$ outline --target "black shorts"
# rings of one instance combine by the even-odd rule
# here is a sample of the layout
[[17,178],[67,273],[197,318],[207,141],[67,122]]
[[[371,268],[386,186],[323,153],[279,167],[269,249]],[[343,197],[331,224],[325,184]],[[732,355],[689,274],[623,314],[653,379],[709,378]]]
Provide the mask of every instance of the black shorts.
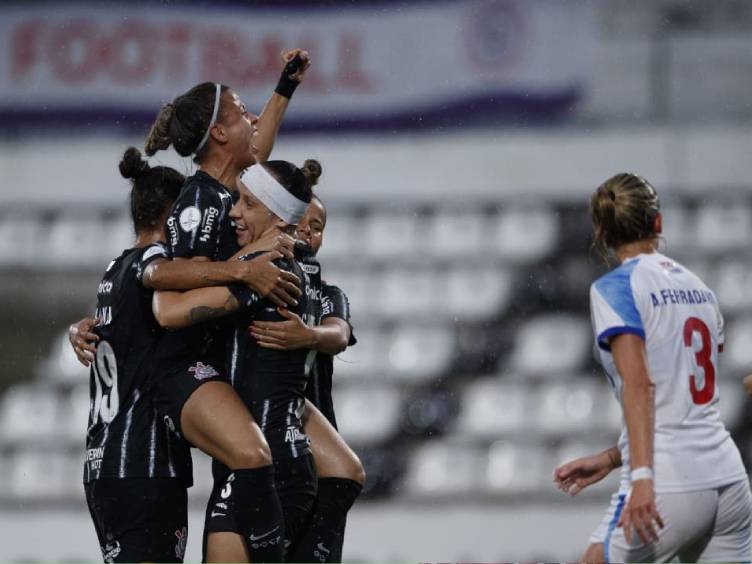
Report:
[[[317,493],[317,479],[313,456],[308,454],[298,458],[275,461],[275,486],[282,506],[285,523],[285,541],[288,548],[298,540],[302,533],[315,502]],[[240,533],[235,521],[232,506],[234,502],[230,489],[225,489],[225,498],[222,494],[230,471],[226,469],[222,470],[219,465],[214,463],[214,487],[208,503],[205,519],[205,532],[231,532]]]
[[159,414],[165,421],[168,427],[180,437],[184,438],[181,425],[181,415],[184,404],[197,389],[208,382],[215,381],[229,382],[224,375],[224,362],[215,360],[211,361],[204,359],[204,361],[193,359],[192,361],[160,368],[155,379],[156,395],[156,403]]
[[88,507],[96,530],[104,562],[183,562],[187,540],[187,489],[178,479],[166,478],[103,478],[84,485]]

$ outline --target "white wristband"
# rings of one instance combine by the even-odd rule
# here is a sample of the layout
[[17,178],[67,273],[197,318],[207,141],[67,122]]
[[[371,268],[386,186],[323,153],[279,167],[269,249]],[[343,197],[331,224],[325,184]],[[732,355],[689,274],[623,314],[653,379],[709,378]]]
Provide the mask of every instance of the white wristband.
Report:
[[633,482],[646,479],[653,480],[654,478],[653,470],[650,467],[644,466],[631,470],[631,481]]

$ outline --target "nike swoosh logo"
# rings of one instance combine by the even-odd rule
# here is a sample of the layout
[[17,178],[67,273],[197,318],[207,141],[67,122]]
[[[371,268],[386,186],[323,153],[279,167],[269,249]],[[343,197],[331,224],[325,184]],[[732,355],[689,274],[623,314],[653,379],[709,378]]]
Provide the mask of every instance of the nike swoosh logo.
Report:
[[256,536],[252,534],[250,536],[250,541],[254,542],[255,541],[262,539],[270,535],[275,532],[279,529],[279,526],[261,535],[257,536]]

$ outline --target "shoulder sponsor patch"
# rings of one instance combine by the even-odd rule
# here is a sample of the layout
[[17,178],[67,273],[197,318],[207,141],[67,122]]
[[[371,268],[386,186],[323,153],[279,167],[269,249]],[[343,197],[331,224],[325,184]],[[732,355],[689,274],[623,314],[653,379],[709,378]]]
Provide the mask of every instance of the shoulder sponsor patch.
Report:
[[201,211],[196,206],[191,206],[184,209],[179,216],[179,222],[182,229],[187,232],[193,231],[197,228],[201,221],[202,217]]

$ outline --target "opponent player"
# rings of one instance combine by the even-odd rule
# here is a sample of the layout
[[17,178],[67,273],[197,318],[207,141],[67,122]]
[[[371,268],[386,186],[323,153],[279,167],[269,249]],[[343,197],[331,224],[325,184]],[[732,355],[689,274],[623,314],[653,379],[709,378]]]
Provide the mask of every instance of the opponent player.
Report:
[[[246,332],[252,318],[283,319],[273,302],[262,300],[242,287],[210,288],[183,293],[159,292],[154,297],[154,314],[164,327],[180,327],[193,323],[197,314],[209,318],[224,315],[245,306],[243,314],[235,317],[230,368],[231,382],[252,412],[270,445],[275,467],[277,488],[284,512],[284,536],[288,547],[293,545],[314,503],[316,492],[316,476],[307,438],[303,432],[301,420],[304,403],[304,391],[315,352],[304,350],[281,352],[257,347]],[[247,245],[277,233],[293,230],[309,204],[312,195],[310,182],[299,168],[285,161],[269,161],[250,168],[242,179],[248,186],[241,189],[240,198],[231,211],[240,245]],[[237,473],[220,464],[214,464],[215,486],[206,514],[206,531],[210,534],[221,532],[241,533],[230,509],[236,501],[232,493]],[[298,250],[298,260],[284,265],[296,272],[304,282],[300,302],[293,307],[303,319],[312,324],[320,317],[320,267],[310,253],[303,255]],[[237,557],[242,557],[242,541],[238,541]],[[257,541],[267,540],[264,535],[255,535]]]
[[[323,436],[316,432],[316,425],[307,425],[303,428],[312,438],[312,448],[317,462],[318,488],[316,503],[306,530],[294,553],[288,556],[288,561],[303,562],[341,562],[347,514],[360,493],[365,480],[365,472],[357,456],[337,434],[330,432]],[[335,286],[324,283],[322,291],[322,313],[320,325],[308,326],[296,313],[283,309],[279,311],[288,320],[276,322],[254,321],[251,327],[253,336],[261,347],[279,350],[311,349],[318,351],[306,390],[306,396],[319,410],[333,428],[337,428],[332,397],[333,356],[356,343],[350,323],[349,303],[344,292]],[[315,194],[297,228],[297,237],[317,254],[322,245],[327,216],[326,207]],[[347,455],[336,458],[340,463],[335,465],[326,454],[330,449],[325,442],[332,437],[342,442],[336,446]]]
[[750,535],[752,501],[747,475],[737,448],[720,419],[718,409],[719,391],[716,385],[718,354],[723,345],[723,321],[715,295],[699,278],[683,266],[656,251],[663,224],[656,192],[646,180],[633,174],[618,174],[599,187],[592,197],[590,206],[595,243],[605,256],[610,249],[622,264],[596,281],[591,288],[591,312],[600,359],[624,413],[624,425],[618,447],[557,467],[554,479],[562,489],[574,494],[603,477],[616,467],[623,466],[620,487],[582,559],[587,562],[668,561],[677,557],[682,561],[750,561],[752,546]]
[[97,342],[93,350],[90,381],[91,403],[86,441],[87,450],[84,471],[85,494],[105,562],[182,562],[187,532],[187,488],[192,482],[190,454],[186,446],[171,433],[156,412],[151,387],[152,373],[149,369],[161,332],[151,313],[152,292],[142,285],[143,272],[150,262],[167,255],[167,249],[162,245],[164,220],[184,181],[184,177],[175,170],[162,166],[150,168],[136,148],[128,148],[119,166],[122,176],[132,180],[131,213],[137,237],[134,247],[125,251],[110,263],[98,288],[97,315],[101,321],[94,331]]

